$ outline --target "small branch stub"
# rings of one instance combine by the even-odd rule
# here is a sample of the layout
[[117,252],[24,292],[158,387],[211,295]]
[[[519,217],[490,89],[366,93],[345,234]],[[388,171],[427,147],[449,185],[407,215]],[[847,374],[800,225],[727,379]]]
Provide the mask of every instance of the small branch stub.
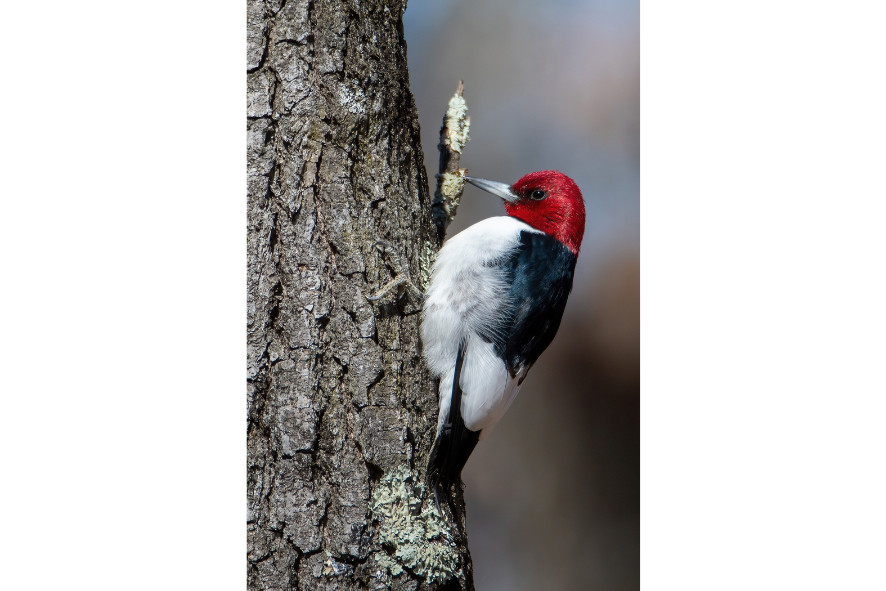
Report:
[[439,170],[432,208],[432,214],[438,235],[438,242],[442,243],[447,228],[454,217],[462,195],[466,170],[458,168],[460,156],[469,138],[470,119],[467,115],[467,106],[463,96],[463,81],[460,81],[456,91],[450,100],[447,111],[443,118],[438,147],[440,154]]

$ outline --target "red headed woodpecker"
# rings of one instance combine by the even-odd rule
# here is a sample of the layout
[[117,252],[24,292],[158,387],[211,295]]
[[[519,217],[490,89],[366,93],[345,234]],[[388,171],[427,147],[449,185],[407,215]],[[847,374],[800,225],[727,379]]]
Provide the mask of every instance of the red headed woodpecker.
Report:
[[584,232],[585,210],[581,192],[573,180],[556,170],[530,173],[511,185],[466,176],[471,184],[503,199],[507,215],[478,222],[447,241],[438,254],[422,311],[421,333],[427,365],[440,381],[437,434],[429,464],[429,477],[436,490],[440,482],[455,483],[478,440],[500,420],[513,401],[529,370],[556,335],[572,285],[574,270]]

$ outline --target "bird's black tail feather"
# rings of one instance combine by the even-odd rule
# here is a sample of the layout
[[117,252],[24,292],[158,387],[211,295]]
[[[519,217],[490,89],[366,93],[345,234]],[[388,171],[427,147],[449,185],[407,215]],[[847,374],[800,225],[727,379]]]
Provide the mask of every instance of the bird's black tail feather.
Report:
[[450,405],[447,420],[437,437],[431,451],[428,468],[429,481],[434,491],[436,504],[439,510],[438,492],[442,487],[447,494],[452,485],[459,482],[462,470],[478,441],[481,431],[471,431],[465,426],[460,410],[462,394],[460,380],[466,347],[466,343],[462,342],[459,347],[456,360]]

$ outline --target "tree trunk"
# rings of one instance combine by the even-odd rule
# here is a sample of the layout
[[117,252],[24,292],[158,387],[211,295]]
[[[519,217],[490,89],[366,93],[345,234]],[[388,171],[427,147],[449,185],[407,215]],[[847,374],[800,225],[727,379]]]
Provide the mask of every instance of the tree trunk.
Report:
[[248,277],[248,584],[250,589],[473,589],[463,521],[456,526],[440,518],[423,486],[426,458],[435,433],[437,408],[435,387],[420,357],[418,302],[405,291],[394,292],[373,305],[365,296],[390,280],[400,264],[416,284],[425,279],[438,244],[424,168],[415,106],[409,87],[401,17],[406,3],[315,0],[248,0]]

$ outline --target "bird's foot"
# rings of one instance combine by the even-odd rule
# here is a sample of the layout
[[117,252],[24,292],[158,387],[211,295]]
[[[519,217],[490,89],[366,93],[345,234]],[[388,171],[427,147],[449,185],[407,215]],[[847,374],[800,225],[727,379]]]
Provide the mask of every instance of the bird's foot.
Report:
[[392,291],[400,292],[405,289],[408,294],[420,302],[423,296],[422,291],[411,281],[407,269],[402,263],[396,255],[389,254],[390,249],[386,242],[380,241],[374,245],[379,249],[387,264],[393,269],[394,277],[379,290],[375,293],[365,297],[369,302],[376,302]]

